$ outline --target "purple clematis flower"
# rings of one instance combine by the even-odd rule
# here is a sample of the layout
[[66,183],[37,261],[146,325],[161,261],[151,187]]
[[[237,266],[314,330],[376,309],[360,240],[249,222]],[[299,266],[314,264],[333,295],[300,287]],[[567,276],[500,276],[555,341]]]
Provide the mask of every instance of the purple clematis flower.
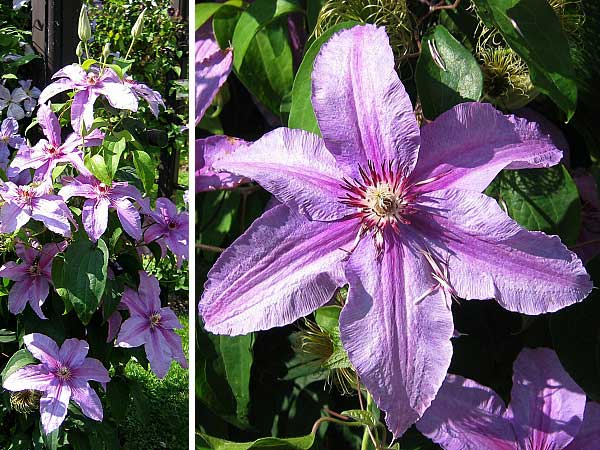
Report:
[[24,344],[34,357],[40,360],[41,364],[25,366],[7,377],[3,384],[4,388],[11,391],[34,390],[44,392],[40,402],[41,423],[46,435],[58,429],[66,417],[69,401],[73,400],[80,408],[83,414],[93,420],[102,421],[103,417],[103,410],[101,402],[97,394],[89,385],[89,380],[105,383],[111,381],[108,372],[99,360],[86,357],[89,347],[85,341],[76,339],[68,339],[64,341],[60,349],[55,341],[42,334],[35,333],[23,336]]
[[240,148],[245,148],[250,144],[243,140],[237,138],[226,136],[212,136],[205,139],[200,139],[196,140],[196,155],[197,169],[195,173],[196,192],[200,192],[223,189],[232,189],[241,184],[250,182],[251,180],[247,178],[237,176],[227,172],[217,172],[212,169],[213,164],[224,156],[233,152]]
[[200,121],[220,89],[225,82],[232,69],[233,59],[232,49],[221,50],[212,31],[212,21],[209,21],[198,29],[196,33],[195,73],[196,85],[196,125]]
[[20,80],[19,84],[21,88],[27,96],[23,102],[23,108],[27,117],[30,117],[34,109],[37,104],[37,100],[41,94],[41,90],[34,86],[32,88],[32,80]]
[[5,118],[0,125],[0,168],[6,169],[10,155],[9,146],[13,148],[18,149],[25,141],[19,134],[19,129],[18,122],[13,118]]
[[4,86],[0,85],[0,111],[7,107],[7,117],[16,119],[17,121],[23,119],[25,116],[25,112],[20,104],[29,97],[21,87],[16,88],[11,92]]
[[172,360],[177,361],[183,368],[187,367],[187,362],[182,348],[181,339],[172,329],[183,328],[176,316],[170,308],[161,306],[159,295],[160,291],[158,280],[154,277],[142,271],[139,271],[140,281],[138,292],[126,287],[121,303],[127,307],[131,316],[122,325],[117,340],[117,346],[129,348],[145,345],[146,354],[153,372],[160,378],[164,378],[169,370]]
[[94,103],[100,95],[104,96],[113,107],[137,112],[138,104],[137,97],[130,87],[125,85],[116,73],[111,69],[106,67],[101,69],[93,66],[88,73],[79,64],[70,64],[59,71],[51,77],[57,80],[45,88],[40,95],[38,103],[45,103],[55,95],[68,90],[76,90],[71,109],[71,119],[73,130],[80,133],[83,125],[86,130],[91,127],[94,119],[93,112]]
[[106,230],[108,223],[108,213],[109,207],[115,209],[125,232],[138,241],[142,236],[140,214],[131,201],[139,199],[141,195],[137,189],[126,182],[114,182],[109,186],[92,176],[80,175],[74,178],[67,177],[63,180],[68,184],[59,190],[59,194],[65,201],[74,196],[79,196],[87,198],[83,206],[82,217],[84,228],[93,242],[97,241]]
[[26,169],[35,169],[35,181],[51,181],[52,171],[59,163],[70,163],[82,174],[91,175],[83,162],[83,152],[79,147],[83,145],[92,147],[101,145],[104,135],[100,130],[96,129],[83,138],[77,133],[70,134],[63,144],[61,137],[61,128],[57,117],[48,105],[43,104],[39,107],[37,115],[38,121],[47,139],[41,139],[33,148],[23,145],[11,163],[14,175]]
[[494,391],[472,380],[453,375],[448,375],[431,406],[417,424],[417,428],[445,450],[596,450],[600,441],[600,404],[591,402],[586,404],[586,395],[562,367],[556,354],[550,349],[541,348],[533,350],[524,348],[514,363],[513,382],[510,406],[506,407],[503,401]]
[[359,376],[381,410],[386,411],[386,422],[395,437],[400,435],[424,413],[444,380],[452,355],[453,322],[449,302],[453,296],[468,299],[496,299],[504,308],[528,314],[552,312],[585,298],[593,285],[580,260],[561,243],[558,237],[528,231],[509,218],[495,201],[481,193],[502,169],[546,167],[559,163],[561,153],[533,122],[502,114],[488,104],[470,103],[460,104],[419,130],[409,98],[394,69],[394,58],[385,30],[367,24],[337,33],[323,48],[315,61],[312,82],[312,102],[323,138],[303,131],[283,128],[272,131],[253,144],[214,163],[212,167],[254,179],[283,203],[264,213],[216,262],[209,274],[198,309],[209,332],[234,335],[286,325],[326,304],[339,286],[349,283],[348,299],[340,315],[341,340]]
[[13,314],[20,314],[28,303],[41,320],[46,318],[41,309],[49,293],[49,287],[52,282],[51,273],[52,263],[55,256],[66,248],[67,242],[49,243],[41,247],[28,246],[23,243],[18,243],[15,249],[17,254],[22,260],[21,264],[10,261],[0,267],[0,276],[15,281],[9,293],[8,300],[9,311]]
[[188,258],[189,217],[188,212],[183,212],[179,213],[175,204],[166,198],[158,198],[156,201],[156,206],[155,210],[151,212],[149,216],[154,222],[146,230],[144,234],[144,242],[149,243],[155,241],[162,247],[164,254],[166,245],[177,258],[177,266],[180,267],[184,259]]
[[0,188],[0,196],[5,203],[0,208],[0,233],[11,233],[18,230],[32,218],[41,222],[50,230],[68,238],[71,234],[69,222],[75,223],[71,212],[61,197],[52,193],[52,187],[47,183],[19,186],[11,182],[4,182]]
[[143,98],[149,105],[151,111],[155,117],[158,117],[160,111],[159,106],[166,108],[162,97],[159,92],[153,90],[145,84],[134,80],[130,75],[125,75],[123,81],[124,84],[131,89],[138,99]]

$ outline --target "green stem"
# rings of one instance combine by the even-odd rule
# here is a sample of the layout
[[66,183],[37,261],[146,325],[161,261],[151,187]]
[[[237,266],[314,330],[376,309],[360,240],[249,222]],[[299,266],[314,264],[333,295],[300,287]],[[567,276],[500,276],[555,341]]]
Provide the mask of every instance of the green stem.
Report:
[[[363,434],[361,446],[361,450],[367,450],[370,436],[369,430],[370,431],[368,426],[365,426]],[[371,395],[367,390],[367,398],[366,411],[369,412],[372,406],[373,402],[373,400]],[[360,392],[359,395],[361,395]]]
[[126,54],[125,59],[126,60],[128,60],[129,55],[132,49],[135,42],[135,38],[133,38],[131,43]]

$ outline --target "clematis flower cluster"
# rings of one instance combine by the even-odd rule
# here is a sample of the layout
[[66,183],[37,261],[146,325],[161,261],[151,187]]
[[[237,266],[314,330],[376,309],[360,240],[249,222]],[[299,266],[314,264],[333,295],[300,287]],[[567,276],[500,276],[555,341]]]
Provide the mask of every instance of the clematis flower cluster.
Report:
[[572,379],[562,367],[556,354],[551,349],[540,348],[522,350],[514,364],[511,401],[507,408],[501,397],[489,388],[469,379],[454,375],[448,375],[431,406],[417,423],[417,428],[445,450],[497,449],[506,450],[536,449],[545,450],[595,450],[600,440],[600,404],[586,401],[585,393]]
[[549,167],[559,163],[563,154],[536,124],[514,116],[505,115],[485,103],[462,103],[419,129],[410,99],[396,73],[393,54],[385,30],[368,24],[337,33],[322,48],[314,63],[312,79],[312,102],[322,137],[297,129],[278,128],[247,147],[213,158],[211,168],[254,180],[276,197],[281,204],[268,210],[219,257],[209,274],[198,309],[208,332],[235,335],[286,325],[328,303],[339,286],[349,285],[348,297],[340,316],[340,336],[347,354],[361,381],[385,415],[386,424],[396,438],[422,417],[444,382],[452,355],[451,338],[454,332],[451,299],[479,300],[494,299],[506,309],[532,315],[552,312],[582,300],[590,293],[593,285],[580,260],[555,237],[526,230],[510,218],[493,199],[481,193],[501,170]]
[[0,85],[0,111],[6,109],[6,116],[9,118],[13,118],[18,121],[26,117],[30,117],[37,103],[37,99],[40,94],[40,89],[31,86],[31,80],[19,80],[19,87],[15,88],[12,92],[4,86]]

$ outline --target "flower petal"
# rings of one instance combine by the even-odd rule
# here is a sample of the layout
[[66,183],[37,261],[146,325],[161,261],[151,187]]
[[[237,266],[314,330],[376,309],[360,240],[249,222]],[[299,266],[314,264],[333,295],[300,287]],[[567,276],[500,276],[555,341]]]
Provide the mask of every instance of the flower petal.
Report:
[[48,434],[60,427],[66,416],[69,402],[71,395],[71,390],[69,386],[60,382],[55,378],[49,388],[40,400],[41,423],[45,434]]
[[28,365],[14,372],[8,377],[5,380],[2,386],[6,389],[12,391],[19,391],[32,389],[44,392],[48,387],[54,378],[54,376],[48,369],[46,365],[42,364],[38,364],[36,365]]
[[81,365],[86,357],[89,350],[89,346],[87,342],[74,338],[64,340],[59,352],[60,361],[69,368],[75,368]]
[[89,199],[84,202],[82,216],[84,227],[91,241],[96,242],[106,230],[108,223],[108,208],[110,203],[108,199],[104,197],[100,197],[96,199]]
[[506,450],[517,450],[515,435],[510,422],[504,415],[506,407],[503,401],[493,390],[474,381],[456,375],[447,375],[445,380],[436,397],[421,419],[416,424],[419,431],[441,446],[445,450],[479,450],[483,449]]
[[157,278],[143,271],[139,271],[140,284],[139,285],[138,292],[140,299],[147,305],[145,310],[153,313],[159,311],[161,307],[160,298],[160,287]]
[[90,386],[88,382],[78,382],[71,386],[71,390],[72,400],[80,407],[83,414],[92,419],[98,421],[102,421],[103,417],[103,410],[101,402],[96,392]]
[[346,275],[350,287],[347,303],[340,314],[340,332],[343,345],[362,382],[371,394],[379,408],[386,412],[386,424],[395,437],[402,435],[423,413],[429,406],[443,382],[452,356],[451,338],[454,330],[451,312],[439,291],[434,291],[422,298],[435,284],[425,258],[395,239],[390,233],[386,237],[386,245],[383,255],[378,258],[374,243],[370,237],[365,237],[351,256],[346,269]]
[[125,306],[130,312],[130,314],[144,317],[148,317],[152,312],[146,303],[146,302],[141,299],[136,291],[126,286],[121,300],[121,304]]
[[345,192],[341,187],[343,175],[334,158],[325,147],[323,140],[316,135],[302,130],[280,128],[268,133],[242,151],[236,151],[213,162],[213,167],[253,179],[284,203],[315,220],[329,220],[338,219],[351,213],[349,208],[340,203],[339,199]]
[[160,309],[161,320],[160,323],[160,327],[167,329],[178,329],[183,328],[179,320],[176,315],[169,307],[164,307]]
[[552,448],[561,449],[567,446],[577,434],[583,421],[586,399],[585,394],[563,368],[555,352],[545,348],[522,350],[514,364],[513,373],[513,386],[511,392],[511,401],[507,413],[513,424],[519,445],[524,448]]
[[0,267],[0,277],[9,279],[15,281],[20,281],[24,280],[29,277],[29,270],[30,264],[18,264],[13,261],[9,261]]
[[225,82],[232,68],[233,56],[231,49],[222,50],[220,49],[212,32],[212,20],[198,30],[196,36],[195,65],[196,93],[196,124],[200,121],[221,87]]
[[144,344],[148,340],[148,336],[150,328],[150,323],[148,318],[137,316],[132,316],[122,324],[120,331],[118,335],[116,345],[125,348],[130,348],[137,347]]
[[32,218],[44,223],[48,229],[65,237],[69,237],[71,233],[69,221],[72,220],[72,214],[60,196],[54,195],[46,195],[43,197],[39,197],[33,200]]
[[34,333],[23,336],[23,342],[32,355],[37,359],[51,367],[57,367],[59,359],[59,348],[55,341],[50,338],[49,337],[39,333]]
[[596,450],[600,441],[600,404],[595,402],[588,402],[585,408],[583,423],[575,438],[564,450]]
[[61,129],[57,117],[52,110],[49,105],[42,104],[38,109],[37,118],[42,129],[50,144],[57,148],[61,145]]
[[265,213],[221,255],[209,273],[203,296],[200,302],[199,309],[207,330],[216,333],[236,335],[288,324],[310,313],[330,300],[337,287],[343,284],[343,261],[348,253],[341,248],[350,247],[359,229],[358,221],[350,221],[329,223],[309,221],[282,204]]
[[197,169],[195,173],[196,192],[201,192],[222,189],[232,189],[240,184],[251,182],[248,178],[237,176],[228,172],[215,172],[213,169],[213,164],[224,156],[233,152],[239,148],[246,148],[250,143],[230,136],[211,136],[207,138],[196,140],[196,161]]
[[98,90],[98,92],[104,95],[108,101],[114,108],[133,111],[137,111],[138,107],[138,102],[137,98],[130,88],[119,82],[103,82],[103,85]]
[[358,163],[365,168],[369,159],[379,168],[384,161],[398,161],[409,173],[416,163],[420,141],[418,127],[411,102],[395,70],[394,58],[385,29],[366,24],[342,31],[334,35],[323,47],[315,60],[312,78],[312,103],[326,147],[335,155],[338,162],[348,173],[358,176]]
[[446,259],[451,283],[460,298],[471,299],[495,299],[506,309],[532,315],[555,311],[585,298],[592,289],[592,283],[580,260],[562,244],[558,237],[528,231],[509,218],[493,199],[480,193],[458,190],[443,190],[421,196],[421,208],[432,209],[432,214],[415,214],[413,224],[422,230],[429,239],[431,246],[439,251],[441,259]]
[[124,198],[121,198],[112,200],[111,204],[116,210],[124,231],[129,235],[136,240],[140,240],[142,237],[141,221],[139,212],[130,201]]
[[169,348],[161,332],[157,329],[150,332],[148,336],[149,338],[145,345],[145,350],[151,369],[158,378],[164,378],[168,372],[171,365],[171,361]]
[[71,108],[71,123],[75,133],[81,133],[84,126],[86,131],[92,126],[94,119],[94,104],[98,97],[98,93],[91,89],[81,90],[75,94]]
[[110,381],[110,378],[107,370],[102,363],[98,359],[92,358],[85,358],[81,365],[73,369],[73,376],[79,378],[86,380],[91,380],[96,381],[102,383],[106,383]]
[[506,116],[489,104],[477,103],[463,103],[442,114],[433,122],[424,126],[421,130],[421,148],[418,162],[412,174],[414,181],[422,181],[433,177],[440,176],[435,182],[423,185],[428,191],[440,189],[457,188],[482,192],[502,169],[542,168],[558,164],[562,157],[562,151],[555,146],[550,136],[541,132],[537,124],[514,116]]

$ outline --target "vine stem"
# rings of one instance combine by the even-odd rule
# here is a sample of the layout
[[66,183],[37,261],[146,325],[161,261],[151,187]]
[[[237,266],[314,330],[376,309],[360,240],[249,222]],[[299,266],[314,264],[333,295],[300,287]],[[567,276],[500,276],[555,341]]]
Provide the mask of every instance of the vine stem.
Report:
[[203,250],[217,253],[221,253],[224,252],[225,249],[219,247],[203,244],[197,244],[196,248]]
[[[367,450],[368,448],[369,438],[373,443],[375,449],[378,449],[378,444],[369,426],[365,426],[363,434],[361,446],[361,450]],[[369,412],[371,411],[373,403],[372,395],[366,390],[367,396],[366,411]],[[359,397],[361,395],[359,391]]]
[[325,422],[330,422],[347,426],[355,427],[356,426],[363,426],[361,423],[357,422],[347,422],[329,417],[322,417],[316,421],[313,426],[311,432],[311,434],[316,434],[317,431],[321,424]]

